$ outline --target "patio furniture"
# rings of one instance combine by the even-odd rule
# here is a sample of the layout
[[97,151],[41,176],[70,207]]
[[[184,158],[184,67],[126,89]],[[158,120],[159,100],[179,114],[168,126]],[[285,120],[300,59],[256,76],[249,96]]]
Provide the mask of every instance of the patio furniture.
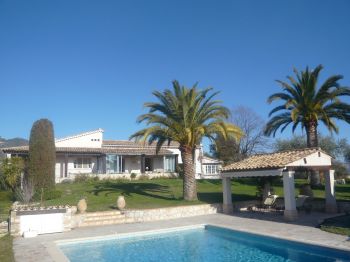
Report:
[[[296,198],[296,209],[299,211],[303,210],[307,212],[310,212],[312,208],[311,199],[313,199],[309,196],[303,195],[298,195]],[[278,210],[278,211],[286,209],[285,208],[284,203],[284,199],[282,198],[278,198],[277,200],[276,198],[274,205],[273,204],[274,209]]]
[[274,205],[276,200],[278,197],[278,195],[270,195],[267,197],[266,198],[262,204],[256,206],[255,209],[259,211],[262,211],[271,210],[271,207],[272,209]]

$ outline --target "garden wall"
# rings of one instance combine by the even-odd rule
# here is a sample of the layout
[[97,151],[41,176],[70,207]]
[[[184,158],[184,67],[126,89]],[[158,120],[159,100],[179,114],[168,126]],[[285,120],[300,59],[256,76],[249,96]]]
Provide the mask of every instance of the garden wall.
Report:
[[152,221],[172,219],[178,218],[182,218],[194,216],[211,214],[220,213],[222,212],[222,204],[205,204],[203,205],[198,205],[184,206],[164,208],[153,209],[135,210],[128,210],[124,212],[126,219],[129,223],[138,222]]

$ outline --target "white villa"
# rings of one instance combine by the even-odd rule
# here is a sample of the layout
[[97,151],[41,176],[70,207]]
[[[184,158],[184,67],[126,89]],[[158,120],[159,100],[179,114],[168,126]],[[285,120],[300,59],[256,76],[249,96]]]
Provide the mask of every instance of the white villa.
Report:
[[[83,133],[55,140],[56,150],[56,170],[55,168],[56,183],[69,179],[74,179],[76,175],[83,174],[90,174],[99,176],[101,178],[130,178],[133,173],[136,176],[145,175],[150,178],[157,177],[174,177],[178,176],[176,165],[182,163],[180,152],[176,143],[164,145],[157,154],[155,144],[150,145],[124,140],[103,140],[103,129]],[[219,178],[219,170],[221,166],[221,162],[203,155],[202,145],[195,150],[196,178]],[[3,148],[2,150],[8,157],[15,156],[20,156],[24,157],[28,155],[29,146],[21,146],[19,147]]]

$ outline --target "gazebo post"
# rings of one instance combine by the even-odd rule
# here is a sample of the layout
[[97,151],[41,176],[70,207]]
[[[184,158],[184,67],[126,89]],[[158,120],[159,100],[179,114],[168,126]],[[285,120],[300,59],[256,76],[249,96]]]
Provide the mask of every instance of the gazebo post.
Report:
[[298,215],[296,208],[295,192],[294,177],[294,171],[284,171],[283,174],[283,179],[284,197],[285,207],[284,214],[284,218],[288,221],[294,221],[297,219]]
[[326,202],[325,206],[327,214],[328,213],[337,213],[337,205],[335,196],[334,181],[334,170],[329,170],[324,173],[325,182],[325,196]]
[[223,213],[225,214],[229,214],[233,213],[232,197],[231,186],[231,178],[229,177],[222,177],[223,193]]

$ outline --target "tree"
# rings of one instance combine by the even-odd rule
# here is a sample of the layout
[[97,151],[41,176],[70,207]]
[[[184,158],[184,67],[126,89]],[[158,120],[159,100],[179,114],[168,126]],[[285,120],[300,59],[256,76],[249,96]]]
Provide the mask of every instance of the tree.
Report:
[[[344,158],[349,147],[347,140],[345,138],[341,139],[336,139],[332,136],[325,136],[318,134],[319,141],[319,145],[323,150],[334,158],[340,159]],[[274,151],[284,151],[298,149],[302,149],[307,147],[307,142],[304,136],[300,135],[301,136],[294,136],[288,139],[278,139],[273,145]]]
[[[336,139],[332,136],[323,136],[320,134],[318,134],[319,141],[319,145],[323,150],[334,158],[332,165],[335,171],[336,177],[341,177],[347,174],[347,170],[342,163],[344,158],[346,160],[349,148],[349,144],[345,138],[340,139]],[[284,151],[288,150],[301,149],[305,148],[308,145],[304,136],[294,136],[289,139],[279,139],[273,144],[274,151]]]
[[230,122],[235,125],[239,127],[243,132],[244,136],[238,141],[234,139],[230,139],[226,140],[219,136],[214,143],[210,146],[210,150],[213,156],[221,160],[226,164],[233,161],[238,161],[247,157],[255,153],[262,152],[267,148],[268,144],[268,139],[264,135],[264,128],[265,124],[261,117],[255,113],[252,109],[246,107],[240,106],[231,110]]
[[24,162],[22,158],[17,157],[13,157],[11,158],[7,158],[3,159],[0,168],[1,166],[0,184],[4,187],[9,189],[13,192],[15,192],[16,188],[20,185],[21,181],[21,176],[24,170]]
[[180,85],[178,81],[172,81],[172,90],[167,89],[162,92],[154,91],[153,95],[157,98],[158,102],[153,102],[145,103],[144,106],[149,109],[148,113],[141,115],[138,119],[138,123],[145,122],[147,127],[133,134],[130,138],[150,143],[156,142],[158,151],[164,143],[174,141],[179,142],[179,148],[183,162],[184,178],[183,194],[185,200],[196,200],[197,196],[195,175],[194,154],[196,148],[201,142],[204,137],[214,140],[217,135],[221,135],[226,139],[232,137],[238,138],[242,136],[242,132],[238,127],[226,122],[230,114],[229,110],[220,104],[222,102],[214,99],[218,92],[211,93],[212,88],[207,88],[200,91],[195,84],[191,89]]
[[30,179],[27,181],[33,181],[34,189],[45,188],[49,188],[55,186],[55,165],[56,157],[54,135],[52,122],[47,119],[41,119],[33,123],[31,131],[29,143],[29,173]]
[[334,120],[336,119],[345,121],[350,124],[350,105],[340,100],[340,97],[350,95],[350,89],[339,84],[339,81],[344,77],[340,75],[335,75],[330,77],[317,89],[317,85],[319,74],[323,67],[322,65],[318,65],[314,70],[310,71],[308,67],[303,71],[298,72],[295,68],[294,71],[296,78],[288,76],[289,83],[277,80],[283,89],[283,92],[275,93],[268,98],[268,103],[278,100],[282,100],[282,104],[271,110],[269,117],[278,112],[278,114],[271,118],[268,122],[265,129],[265,134],[274,136],[279,128],[283,132],[291,123],[293,134],[298,125],[306,130],[307,140],[307,147],[318,147],[318,142],[317,131],[318,123],[321,122],[331,131],[339,132]]

